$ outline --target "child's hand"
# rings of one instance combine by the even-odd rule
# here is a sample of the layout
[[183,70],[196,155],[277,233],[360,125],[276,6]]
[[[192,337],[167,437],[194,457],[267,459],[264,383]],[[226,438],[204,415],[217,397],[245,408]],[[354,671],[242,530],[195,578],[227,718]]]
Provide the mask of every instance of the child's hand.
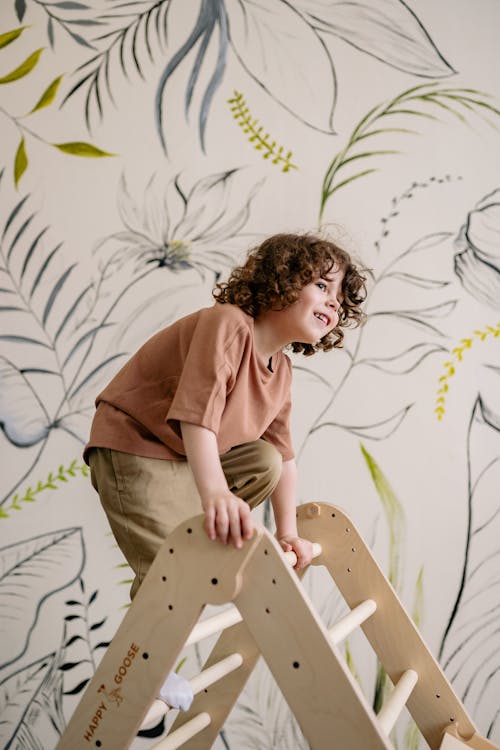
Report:
[[309,540],[293,536],[285,536],[278,540],[284,552],[293,551],[297,558],[297,562],[293,569],[297,570],[303,569],[308,566],[313,558],[313,545]]
[[225,544],[230,540],[236,548],[241,548],[243,541],[252,537],[253,533],[253,525],[250,508],[246,502],[239,498],[227,489],[203,500],[203,508],[205,513],[204,528],[208,536],[212,540],[218,539]]

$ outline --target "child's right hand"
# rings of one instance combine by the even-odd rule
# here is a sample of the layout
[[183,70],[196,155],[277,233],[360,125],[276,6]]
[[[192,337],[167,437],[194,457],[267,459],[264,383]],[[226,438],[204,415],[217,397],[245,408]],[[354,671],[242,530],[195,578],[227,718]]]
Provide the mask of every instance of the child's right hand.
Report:
[[253,523],[250,508],[247,503],[228,490],[223,490],[218,493],[202,499],[202,503],[205,515],[204,528],[210,540],[219,539],[224,545],[231,541],[236,548],[241,548],[244,540],[250,539],[253,534]]

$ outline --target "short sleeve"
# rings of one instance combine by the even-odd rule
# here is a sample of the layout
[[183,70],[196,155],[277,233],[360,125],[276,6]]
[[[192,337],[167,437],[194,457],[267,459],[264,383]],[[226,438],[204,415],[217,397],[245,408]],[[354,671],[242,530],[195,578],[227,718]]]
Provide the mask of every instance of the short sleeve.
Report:
[[190,341],[186,345],[187,349],[181,372],[170,407],[166,416],[167,423],[180,436],[179,422],[187,422],[199,425],[218,433],[228,393],[231,388],[242,357],[247,333],[241,323],[234,321],[230,311],[220,304],[201,311]]

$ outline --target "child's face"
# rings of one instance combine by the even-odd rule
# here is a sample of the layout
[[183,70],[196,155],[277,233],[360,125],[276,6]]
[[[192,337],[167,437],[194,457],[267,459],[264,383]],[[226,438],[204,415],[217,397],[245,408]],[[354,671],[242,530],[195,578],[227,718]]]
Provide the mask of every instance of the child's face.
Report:
[[342,288],[344,273],[343,269],[333,269],[321,277],[317,277],[314,281],[303,287],[296,302],[280,312],[280,316],[284,316],[281,322],[287,329],[288,333],[287,337],[289,344],[293,341],[302,343],[315,344],[335,327],[338,323],[339,316],[338,312],[343,299]]

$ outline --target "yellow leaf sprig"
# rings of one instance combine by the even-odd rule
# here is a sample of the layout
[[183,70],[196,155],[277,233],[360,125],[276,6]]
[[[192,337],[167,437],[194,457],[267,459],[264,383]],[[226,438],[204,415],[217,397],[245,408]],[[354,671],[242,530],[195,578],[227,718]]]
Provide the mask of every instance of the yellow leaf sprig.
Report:
[[288,172],[292,169],[298,169],[297,165],[291,162],[292,154],[291,150],[285,151],[283,146],[278,145],[276,141],[272,139],[269,132],[265,132],[263,126],[259,125],[259,121],[252,117],[245,100],[243,94],[235,90],[232,98],[228,99],[233,117],[248,136],[248,140],[256,150],[261,151],[263,158],[270,160],[272,164],[278,165],[282,166],[282,172]]
[[483,330],[475,329],[471,335],[460,340],[460,343],[451,350],[451,356],[449,360],[444,363],[445,373],[439,377],[438,381],[439,385],[435,405],[434,412],[439,422],[444,418],[446,404],[446,396],[449,390],[449,381],[456,372],[457,365],[463,361],[464,355],[467,350],[471,349],[474,343],[484,341],[488,338],[496,338],[500,337],[500,322],[494,326],[488,325]]

